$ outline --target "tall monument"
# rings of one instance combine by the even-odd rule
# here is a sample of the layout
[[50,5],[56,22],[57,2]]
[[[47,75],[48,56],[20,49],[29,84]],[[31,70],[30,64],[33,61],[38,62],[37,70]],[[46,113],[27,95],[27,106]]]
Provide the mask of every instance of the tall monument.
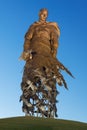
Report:
[[57,50],[59,45],[58,43],[58,39],[60,35],[60,31],[58,26],[57,23],[53,22],[48,22],[46,21],[48,14],[48,10],[44,8],[45,9],[41,9],[39,13],[39,19],[38,21],[33,23],[29,28],[26,34],[25,33],[24,49],[22,54],[20,58],[21,59],[25,60],[25,64],[24,69],[23,76],[21,84],[22,95],[20,97],[20,101],[24,102],[23,103],[22,110],[26,115],[34,116],[51,117],[57,117],[57,108],[56,106],[57,100],[56,98],[58,93],[59,93],[57,89],[56,83],[60,86],[64,86],[67,90],[67,85],[65,80],[64,79],[63,75],[62,75],[60,70],[62,70],[66,71],[69,75],[73,77],[70,71],[56,58]]

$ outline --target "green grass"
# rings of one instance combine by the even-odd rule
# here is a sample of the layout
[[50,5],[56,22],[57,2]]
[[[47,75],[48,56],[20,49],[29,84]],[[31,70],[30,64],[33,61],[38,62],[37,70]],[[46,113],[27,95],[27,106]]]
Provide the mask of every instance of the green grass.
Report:
[[85,123],[78,122],[65,120],[56,119],[52,119],[51,117],[51,119],[43,118],[31,117],[28,116],[24,117],[16,117],[12,118],[0,119],[0,130],[87,130],[87,124]]

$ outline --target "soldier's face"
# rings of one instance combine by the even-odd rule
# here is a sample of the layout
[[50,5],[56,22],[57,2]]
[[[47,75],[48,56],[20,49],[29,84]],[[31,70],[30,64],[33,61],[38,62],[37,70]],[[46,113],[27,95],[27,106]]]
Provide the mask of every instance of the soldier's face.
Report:
[[48,15],[47,11],[43,10],[40,14],[40,20],[42,21],[46,21],[46,19]]

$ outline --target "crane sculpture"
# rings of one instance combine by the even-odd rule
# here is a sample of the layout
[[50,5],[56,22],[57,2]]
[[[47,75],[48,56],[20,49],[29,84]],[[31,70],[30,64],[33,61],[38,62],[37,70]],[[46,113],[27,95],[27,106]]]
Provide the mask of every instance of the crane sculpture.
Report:
[[67,84],[60,70],[66,71],[69,75],[73,77],[73,76],[69,70],[56,58],[57,50],[59,44],[58,43],[58,39],[60,35],[60,31],[58,26],[57,23],[53,22],[48,22],[46,21],[48,14],[48,10],[44,8],[45,9],[41,9],[39,13],[39,19],[38,21],[33,23],[29,28],[26,34],[25,35],[24,49],[22,54],[20,58],[21,59],[25,60],[26,63],[25,63],[22,81],[21,84],[22,95],[20,97],[20,101],[24,102],[23,103],[22,109],[23,111],[26,115],[35,116],[49,117],[53,117],[53,118],[58,116],[57,113],[57,108],[56,106],[57,100],[56,98],[59,93],[57,89],[56,83],[60,86],[64,86],[67,90]]

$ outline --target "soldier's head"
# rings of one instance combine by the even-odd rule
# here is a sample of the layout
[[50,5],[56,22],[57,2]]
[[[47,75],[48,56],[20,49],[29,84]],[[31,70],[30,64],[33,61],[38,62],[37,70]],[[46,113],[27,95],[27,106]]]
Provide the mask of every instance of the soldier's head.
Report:
[[46,21],[47,15],[48,17],[48,10],[45,8],[44,8],[40,10],[39,15],[39,20],[42,21]]

